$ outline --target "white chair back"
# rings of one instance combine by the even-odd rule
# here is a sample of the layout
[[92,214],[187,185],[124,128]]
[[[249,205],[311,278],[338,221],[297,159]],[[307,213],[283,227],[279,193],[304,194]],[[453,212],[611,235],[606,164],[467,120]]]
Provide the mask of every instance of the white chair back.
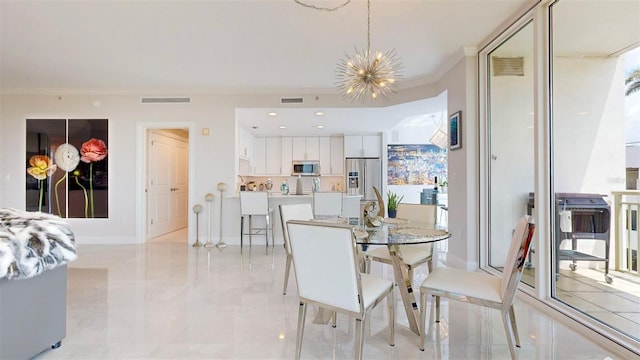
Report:
[[351,226],[303,221],[292,220],[287,223],[292,254],[298,287],[299,297],[306,302],[314,302],[328,305],[329,311],[331,307],[352,313],[359,314],[363,312],[363,305],[358,301],[361,288],[356,261],[356,252]]
[[503,303],[510,304],[513,300],[518,284],[520,280],[533,235],[535,227],[532,216],[524,215],[518,222],[513,234],[507,258],[504,266],[501,284],[501,296]]
[[302,204],[283,204],[279,205],[279,209],[281,222],[282,226],[283,236],[285,248],[288,254],[291,254],[287,225],[286,225],[289,220],[313,220],[313,213],[312,208],[310,203],[304,203]]
[[343,194],[340,192],[313,192],[313,206],[314,216],[342,216],[342,200]]
[[397,209],[397,217],[428,224],[433,225],[436,223],[437,206],[428,204],[411,204],[399,203]]
[[268,193],[263,191],[240,191],[240,210],[242,215],[269,215]]

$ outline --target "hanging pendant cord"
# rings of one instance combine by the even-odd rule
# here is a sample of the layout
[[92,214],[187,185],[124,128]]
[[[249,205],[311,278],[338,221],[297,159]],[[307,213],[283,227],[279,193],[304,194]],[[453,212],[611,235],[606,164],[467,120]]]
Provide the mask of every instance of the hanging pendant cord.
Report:
[[368,0],[367,3],[367,46],[367,53],[369,56],[370,52],[370,0]]

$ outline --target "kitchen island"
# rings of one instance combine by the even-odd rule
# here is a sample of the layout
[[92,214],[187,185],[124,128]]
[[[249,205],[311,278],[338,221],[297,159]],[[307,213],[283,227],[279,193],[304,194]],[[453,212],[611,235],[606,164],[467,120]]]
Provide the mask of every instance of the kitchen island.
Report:
[[[240,245],[240,208],[239,193],[224,196],[223,213],[223,226],[222,233],[223,241],[230,245]],[[313,199],[312,193],[305,193],[301,195],[290,194],[286,195],[274,191],[269,193],[269,207],[274,210],[274,217],[273,221],[274,227],[273,239],[276,246],[283,244],[282,227],[280,220],[279,205],[288,204],[312,203]],[[213,242],[219,241],[219,210],[220,212],[219,198],[216,198],[213,208]],[[349,195],[343,194],[343,209],[354,209],[354,202],[359,209],[360,195]],[[200,223],[200,241],[205,243],[208,239],[208,234],[206,234],[208,213],[204,210]],[[264,246],[264,239],[263,235],[258,235],[253,237],[253,244],[256,246]],[[253,218],[254,226],[260,227],[264,227],[264,219],[260,217]],[[353,210],[345,216],[351,216],[356,215]],[[248,245],[248,237],[245,235],[244,243]]]

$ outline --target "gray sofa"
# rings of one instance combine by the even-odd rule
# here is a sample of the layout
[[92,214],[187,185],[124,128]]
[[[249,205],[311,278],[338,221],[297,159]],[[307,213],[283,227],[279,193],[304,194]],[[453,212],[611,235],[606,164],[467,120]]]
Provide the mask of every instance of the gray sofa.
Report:
[[33,278],[14,280],[0,279],[0,359],[29,359],[46,350],[59,347],[66,333],[67,264],[43,272]]

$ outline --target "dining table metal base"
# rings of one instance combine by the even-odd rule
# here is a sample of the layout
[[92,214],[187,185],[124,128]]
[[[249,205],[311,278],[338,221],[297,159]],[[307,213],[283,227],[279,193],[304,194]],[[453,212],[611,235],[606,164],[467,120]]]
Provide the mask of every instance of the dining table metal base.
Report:
[[410,330],[419,336],[422,329],[418,327],[420,314],[416,299],[409,276],[402,270],[406,268],[404,262],[402,259],[399,249],[399,245],[388,244],[388,248],[392,262],[395,280],[404,306],[408,321]]

